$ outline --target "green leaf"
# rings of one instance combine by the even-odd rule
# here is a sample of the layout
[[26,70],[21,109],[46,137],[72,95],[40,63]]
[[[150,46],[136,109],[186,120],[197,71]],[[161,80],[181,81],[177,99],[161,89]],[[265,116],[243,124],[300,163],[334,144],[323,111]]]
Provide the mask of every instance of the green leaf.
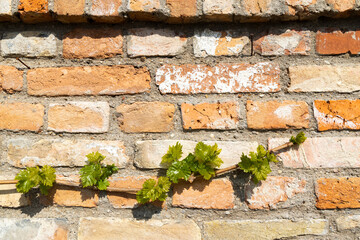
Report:
[[221,149],[218,149],[218,145],[215,143],[213,146],[204,144],[203,142],[200,142],[196,145],[194,154],[197,161],[201,163],[208,163],[209,165],[213,165],[214,169],[216,167],[220,167],[220,165],[224,162],[217,156],[221,153]]
[[92,164],[96,164],[101,163],[101,160],[102,162],[105,158],[106,157],[101,154],[102,153],[97,152],[95,153],[93,152],[87,155],[86,156],[88,160],[89,163]]
[[54,182],[55,182],[56,178],[55,169],[47,165],[44,165],[41,170],[40,174],[41,178],[41,183],[46,186],[52,187]]
[[140,204],[144,204],[148,202],[153,202],[157,200],[164,201],[167,197],[167,193],[169,192],[171,184],[170,180],[166,177],[160,177],[157,182],[153,179],[149,179],[144,182],[143,187],[140,191],[137,192],[136,196],[137,200]]
[[182,146],[178,141],[174,146],[170,146],[168,151],[162,158],[162,162],[160,163],[166,164],[170,164],[175,161],[178,161],[181,157],[183,153],[182,150]]
[[48,194],[48,190],[52,187],[56,179],[55,170],[55,169],[49,166],[45,165],[40,170],[38,166],[34,167],[29,167],[24,170],[21,171],[16,175],[15,180],[18,180],[18,183],[16,185],[17,191],[22,193],[26,193],[30,191],[30,189],[39,186],[41,194],[47,195]]
[[190,167],[187,163],[187,162],[183,160],[184,161],[177,161],[173,162],[171,166],[168,168],[166,176],[174,183],[178,183],[179,180],[183,179],[188,180],[192,173]]
[[80,170],[80,176],[81,182],[83,187],[88,187],[93,186],[97,184],[97,180],[100,179],[101,173],[101,167],[98,166],[100,165],[86,165],[81,169]]
[[307,138],[305,135],[305,133],[301,131],[301,132],[296,135],[296,137],[292,136],[289,141],[293,143],[295,145],[299,145],[303,143]]
[[106,179],[102,179],[104,180],[100,180],[97,182],[97,186],[99,190],[106,190],[109,185],[110,185],[109,181]]

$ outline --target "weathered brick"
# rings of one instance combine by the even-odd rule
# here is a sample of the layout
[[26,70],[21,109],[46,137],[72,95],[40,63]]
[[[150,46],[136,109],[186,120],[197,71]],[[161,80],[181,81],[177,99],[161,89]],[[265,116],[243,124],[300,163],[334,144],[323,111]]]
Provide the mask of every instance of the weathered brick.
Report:
[[[0,186],[0,207],[16,208],[30,205],[30,200],[28,195],[23,194],[16,191],[16,185],[14,184],[3,184],[1,185]],[[15,176],[8,176],[0,175],[0,179],[3,180],[13,180]]]
[[331,5],[329,6],[331,6],[333,10],[340,12],[343,12],[351,10],[355,8],[356,6],[356,0],[326,0],[326,3]]
[[0,238],[8,240],[25,240],[35,239],[44,240],[42,239],[67,240],[68,238],[69,232],[67,220],[58,218],[57,219],[45,218],[18,219],[14,218],[0,218]]
[[258,37],[254,42],[254,50],[255,52],[265,56],[290,55],[310,55],[311,47],[311,40],[310,31],[303,31],[291,30],[289,29],[284,32],[271,32],[267,34],[263,34],[263,36]]
[[319,209],[356,208],[360,208],[360,178],[355,177],[349,178],[341,177],[343,178],[322,178],[318,179],[315,188],[317,199],[316,207]]
[[19,14],[20,12],[20,17],[23,22],[27,23],[31,23],[48,22],[52,20],[51,14],[49,13],[48,6],[48,0],[21,0],[19,1],[18,10]]
[[1,0],[0,3],[0,16],[1,18],[5,17],[5,18],[10,16],[11,14],[12,16],[12,12],[11,8],[12,2],[11,0]]
[[320,100],[314,100],[314,115],[317,121],[319,131],[323,131],[335,129],[345,129],[360,130],[360,100],[332,100],[328,101]]
[[219,220],[204,222],[204,240],[224,240],[237,239],[258,240],[256,239],[268,240],[307,235],[327,235],[329,226],[328,220],[322,219],[300,219],[295,221],[284,219],[276,219],[267,221],[261,220]]
[[111,95],[132,94],[150,91],[150,83],[151,79],[149,71],[146,67],[140,68],[135,68],[129,65],[121,65],[119,66],[108,66],[74,67],[50,68],[41,68],[29,70],[27,74],[28,90],[28,94],[39,96],[83,95]]
[[232,184],[229,180],[225,179],[216,179],[209,181],[201,179],[195,181],[192,183],[186,182],[182,182],[174,185],[172,203],[173,207],[174,206],[189,208],[216,209],[230,209],[234,208],[234,192]]
[[125,132],[170,132],[173,128],[173,120],[175,109],[175,105],[165,102],[137,102],[129,105],[125,104],[120,105],[115,109],[118,115],[118,119],[119,125],[121,130]]
[[170,16],[168,21],[174,23],[178,23],[185,22],[185,23],[193,21],[197,15],[197,1],[195,0],[166,0],[167,7],[169,8],[170,12]]
[[184,52],[184,49],[187,42],[187,38],[178,34],[170,29],[163,29],[141,28],[135,29],[129,29],[130,36],[128,37],[127,50],[128,54],[132,57],[143,56],[174,56]]
[[305,190],[306,181],[291,177],[271,176],[264,181],[260,181],[262,182],[257,186],[253,183],[245,185],[245,195],[247,204],[250,209],[274,209],[278,208],[277,204],[281,202],[286,202],[292,198],[297,194],[304,192]]
[[16,91],[21,91],[23,86],[23,71],[18,70],[14,67],[10,66],[0,66],[0,90],[3,90],[9,93],[12,93]]
[[194,46],[194,53],[196,57],[217,56],[229,56],[250,55],[250,40],[247,33],[241,33],[237,31],[230,30],[226,31],[213,31],[209,29],[206,29],[202,31],[195,31]]
[[336,219],[335,222],[336,220],[337,229],[340,231],[350,229],[359,228],[360,226],[360,215],[348,215],[346,216],[342,216]]
[[274,63],[262,62],[264,63],[250,64],[245,63],[237,64],[221,64],[214,67],[203,65],[183,65],[179,66],[173,65],[164,65],[156,71],[156,83],[159,87],[161,93],[184,94],[211,93],[227,93],[250,92],[275,92],[280,91],[280,69],[278,65]]
[[183,129],[218,129],[222,130],[231,129],[236,129],[239,122],[239,106],[237,102],[224,102],[222,103],[203,103],[194,105],[192,104],[185,103],[181,105],[182,118],[183,122]]
[[124,168],[129,161],[129,157],[126,155],[124,143],[120,141],[102,141],[94,140],[76,139],[72,140],[68,139],[44,139],[38,140],[20,137],[21,138],[12,138],[2,141],[6,149],[6,153],[2,160],[15,167],[29,167],[48,165],[56,167],[66,166],[67,167],[84,166],[87,160],[86,155],[92,152],[96,152],[98,151],[103,154],[107,158],[103,161],[107,164],[114,164],[120,168]]
[[[183,158],[187,156],[191,152],[193,152],[195,147],[197,143],[195,141],[179,140],[149,140],[145,141],[137,141],[137,153],[134,161],[137,166],[141,168],[168,168],[161,165],[161,160],[162,156],[166,154],[168,150],[169,146],[175,145],[178,142],[183,145]],[[247,154],[251,151],[255,151],[258,145],[258,142],[242,141],[235,142],[227,141],[204,141],[205,144],[213,145],[217,143],[219,148],[222,150],[219,156],[224,162],[221,166],[221,168],[228,167],[238,163],[242,153]]]
[[31,31],[26,31],[22,32],[5,32],[1,41],[1,55],[6,57],[11,56],[38,57],[53,57],[57,55],[56,38],[54,34],[49,32]]
[[161,220],[150,219],[144,220],[126,219],[114,218],[81,218],[78,234],[78,240],[103,240],[105,235],[108,240],[123,239],[136,239],[159,240],[181,239],[186,240],[201,240],[201,230],[194,221],[186,219],[176,220],[169,220],[167,219]]
[[247,120],[248,128],[255,129],[286,129],[295,128],[293,129],[308,128],[309,126],[309,115],[308,106],[306,102],[298,101],[286,100],[284,101],[270,101],[266,102],[254,101],[247,101]]
[[349,31],[343,32],[339,30],[325,30],[323,31],[318,31],[316,37],[316,49],[317,53],[323,55],[327,55],[342,54],[350,52],[352,54],[360,54],[360,31]]
[[158,19],[158,15],[155,15],[155,13],[159,14],[162,7],[160,0],[129,0],[127,4],[127,9],[129,17],[135,20],[149,21],[156,20]]
[[44,110],[44,106],[40,104],[35,104],[20,102],[16,102],[12,103],[6,103],[0,104],[0,129],[13,130],[17,131],[21,130],[34,131],[40,131],[40,129],[43,125]]
[[[270,12],[270,10],[272,1],[270,0],[246,0],[242,1],[241,9],[244,11],[244,15],[249,16],[259,16],[266,17],[262,15],[271,13]],[[256,19],[254,20],[258,20],[260,19]]]
[[122,5],[122,0],[93,0],[92,3],[91,9],[91,13],[92,19],[93,19],[98,22],[103,22],[116,23],[121,22],[123,21],[123,17],[119,14],[119,10]]
[[301,66],[289,66],[289,72],[291,81],[291,85],[288,90],[292,92],[327,92],[331,91],[340,92],[352,92],[360,90],[360,65],[347,66],[337,65],[338,66],[324,65],[320,66],[316,65],[303,65]]
[[110,110],[108,102],[68,102],[66,103],[52,103],[49,105],[48,116],[48,129],[57,132],[79,132],[98,133],[107,132],[109,127],[109,112]]
[[203,3],[203,11],[205,15],[205,17],[211,20],[222,21],[231,21],[233,17],[234,10],[233,1],[229,0],[228,1],[218,0],[204,0]]
[[80,28],[73,30],[64,36],[63,43],[63,57],[72,59],[75,58],[106,58],[113,57],[117,55],[120,55],[124,52],[122,51],[123,43],[122,30],[118,29],[112,29],[108,28],[102,29],[93,29]]
[[85,12],[85,0],[54,0],[54,11],[57,15],[57,19],[62,22],[68,23],[71,22],[84,22],[87,20],[84,16]]
[[[360,138],[342,137],[344,138],[334,137],[322,137],[320,138],[309,138],[297,148],[290,148],[283,152],[277,154],[278,158],[283,163],[284,167],[297,168],[360,168],[360,163],[358,159],[358,150],[360,147]],[[269,150],[288,142],[289,138],[274,138],[269,140]]]

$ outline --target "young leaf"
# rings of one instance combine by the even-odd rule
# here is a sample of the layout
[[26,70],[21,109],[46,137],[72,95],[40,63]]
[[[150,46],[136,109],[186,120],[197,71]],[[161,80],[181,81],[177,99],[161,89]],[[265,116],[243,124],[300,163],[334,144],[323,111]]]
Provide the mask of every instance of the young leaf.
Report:
[[183,152],[182,151],[182,146],[178,141],[175,146],[170,146],[168,151],[162,158],[162,162],[160,163],[166,164],[170,164],[175,161],[178,161],[181,157]]
[[137,191],[136,197],[137,201],[141,204],[144,204],[148,202],[153,202],[157,200],[161,201],[165,201],[165,200],[170,189],[171,183],[167,177],[159,177],[158,182],[157,182],[153,179],[149,179],[144,182],[143,187],[138,193]]
[[178,183],[179,180],[182,179],[188,180],[192,173],[190,167],[185,160],[182,161],[177,161],[173,162],[171,166],[168,168],[166,176],[170,179],[170,181],[174,183]]
[[307,138],[305,135],[305,133],[301,131],[301,132],[296,135],[296,137],[292,136],[291,137],[289,141],[293,143],[295,145],[299,145],[303,143]]

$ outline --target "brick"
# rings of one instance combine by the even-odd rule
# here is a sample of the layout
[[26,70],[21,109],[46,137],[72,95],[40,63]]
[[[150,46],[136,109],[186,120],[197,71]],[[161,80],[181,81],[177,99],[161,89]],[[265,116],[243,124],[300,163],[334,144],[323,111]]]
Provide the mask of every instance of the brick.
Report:
[[348,216],[343,216],[339,217],[334,221],[336,221],[337,229],[340,231],[344,230],[351,229],[359,228],[360,226],[360,215],[346,215]]
[[166,0],[167,7],[169,8],[170,13],[169,22],[176,23],[185,23],[189,22],[194,21],[197,15],[197,1],[195,0]]
[[49,218],[32,218],[28,219],[4,218],[0,218],[0,238],[8,240],[43,239],[66,240],[68,239],[69,232],[69,228],[67,220],[59,218],[55,219]]
[[194,221],[186,219],[176,220],[170,220],[166,219],[162,220],[149,219],[143,220],[112,218],[80,218],[80,222],[78,234],[78,240],[103,240],[105,235],[107,240],[124,239],[136,239],[159,240],[181,239],[186,240],[201,240],[201,230]]
[[93,29],[79,28],[74,30],[73,30],[64,36],[63,43],[63,57],[72,59],[77,58],[108,58],[113,57],[117,55],[120,55],[124,52],[122,51],[123,43],[122,30],[116,29]]
[[119,9],[121,8],[122,4],[122,0],[93,0],[92,3],[91,9],[91,13],[92,19],[93,19],[98,22],[105,22],[114,23],[121,22],[123,21],[123,17],[119,13]]
[[1,0],[0,3],[0,16],[3,17],[10,17],[8,16],[12,15],[11,4],[12,6],[12,1],[10,0]]
[[170,132],[173,128],[173,120],[175,109],[175,105],[165,102],[137,102],[129,105],[123,104],[117,107],[116,110],[118,117],[119,126],[122,131],[130,133],[131,132]]
[[19,1],[18,10],[19,14],[20,12],[20,17],[23,22],[28,23],[32,23],[47,22],[52,21],[52,18],[50,13],[48,9],[48,4],[49,6],[48,0],[21,0]]
[[352,92],[360,90],[360,65],[347,66],[339,65],[335,66],[327,65],[317,66],[319,65],[303,65],[301,66],[289,66],[289,72],[291,81],[291,85],[288,90],[291,92],[331,92],[329,91],[338,92]]
[[40,104],[35,104],[20,102],[16,102],[12,103],[6,103],[0,104],[0,130],[12,130],[19,131],[21,130],[39,132],[43,124],[44,110],[44,106]]
[[161,14],[162,6],[160,0],[129,0],[127,4],[127,8],[128,14],[131,19],[143,21],[150,21],[157,20],[159,16],[155,14]]
[[332,100],[328,101],[320,100],[314,100],[314,115],[317,121],[318,129],[319,131],[323,131],[335,129],[337,130],[342,129],[360,130],[360,100]]
[[[282,161],[284,167],[295,168],[360,168],[360,163],[358,160],[358,150],[360,146],[360,138],[344,137],[322,137],[320,138],[307,138],[305,142],[296,148],[290,148],[283,152],[277,154],[278,159]],[[289,138],[274,138],[269,140],[269,149],[274,148],[288,142]]]
[[207,240],[240,239],[239,238],[243,239],[254,240],[259,239],[268,240],[299,236],[308,235],[327,235],[329,226],[328,220],[322,219],[300,219],[295,221],[284,219],[274,219],[269,221],[259,220],[219,220],[204,222],[204,239]]
[[242,6],[241,6],[243,11],[246,16],[261,16],[265,14],[269,14],[270,12],[271,5],[272,1],[270,0],[245,0],[243,1],[242,2]]
[[332,209],[355,208],[360,208],[360,178],[355,177],[349,178],[341,177],[343,178],[322,178],[318,179],[315,188],[317,198],[316,201],[316,207],[319,209]]
[[178,34],[174,31],[170,29],[163,29],[141,28],[131,29],[129,31],[130,34],[128,38],[127,51],[130,57],[146,56],[174,56],[183,53],[187,42],[187,38]]
[[164,65],[156,71],[156,83],[159,87],[161,93],[184,94],[211,93],[228,93],[251,92],[276,92],[280,91],[280,69],[278,65],[274,63],[268,63],[264,62],[255,64],[254,65],[245,63],[237,64],[222,64],[212,67],[204,65],[182,65],[178,66],[174,65]]
[[12,93],[16,91],[21,91],[23,86],[23,71],[18,70],[14,67],[10,66],[0,66],[0,89],[9,93]]
[[[4,184],[0,185],[0,207],[15,208],[23,207],[26,206],[30,205],[30,200],[28,195],[23,194],[16,191],[16,184]],[[0,175],[0,179],[3,180],[13,180],[15,176],[6,176]]]
[[182,182],[174,185],[172,203],[173,206],[189,208],[214,209],[230,209],[234,208],[234,192],[232,184],[229,180],[225,179],[216,179],[209,181],[201,179],[202,180],[196,180],[192,183],[186,182]]
[[84,166],[87,160],[86,155],[92,152],[99,152],[106,156],[104,163],[109,164],[114,164],[119,168],[124,168],[130,159],[126,154],[126,150],[123,141],[103,141],[79,139],[42,139],[38,140],[21,137],[17,138],[10,138],[3,141],[3,144],[6,149],[6,153],[2,160],[15,167],[29,167],[48,165],[55,167],[71,167]]
[[233,1],[213,0],[204,0],[203,5],[203,12],[206,16],[207,19],[218,21],[232,21],[232,19],[234,11]]
[[348,53],[355,54],[360,54],[360,31],[349,31],[343,32],[339,30],[335,30],[327,29],[329,30],[318,31],[316,35],[316,50],[318,54],[325,55],[332,55]]
[[[271,176],[264,181],[260,181],[262,182],[257,186],[253,183],[245,185],[245,196],[247,204],[250,209],[274,209],[279,208],[279,203],[283,202],[287,202],[293,199],[296,195],[305,191],[306,181],[291,177]],[[286,204],[289,205],[289,203]]]
[[196,57],[217,56],[229,56],[250,55],[250,40],[247,33],[241,33],[237,31],[230,30],[226,31],[213,31],[209,29],[206,29],[202,31],[195,31],[194,46],[194,53]]
[[65,95],[69,96],[80,95],[111,95],[132,94],[150,91],[150,83],[151,79],[149,71],[146,67],[140,68],[135,68],[129,65],[121,65],[119,66],[65,67],[59,68],[41,68],[29,70],[27,74],[28,90],[28,95],[45,96],[60,96]]
[[355,8],[356,7],[356,3],[355,0],[326,0],[326,3],[331,5],[329,6],[331,6],[333,10],[340,12],[343,12],[351,10]]
[[54,11],[57,15],[57,20],[58,20],[65,23],[74,22],[85,22],[86,20],[84,16],[85,12],[85,0],[54,0]]
[[[137,153],[135,157],[134,161],[136,165],[141,168],[168,168],[165,166],[161,165],[161,160],[162,156],[166,154],[168,150],[169,146],[175,145],[178,142],[183,145],[183,153],[182,157],[184,158],[191,152],[193,152],[197,142],[193,141],[181,140],[149,140],[145,141],[139,141],[136,143],[137,147]],[[242,141],[233,142],[231,141],[204,141],[205,144],[213,145],[217,143],[219,148],[222,150],[219,156],[224,162],[220,167],[223,168],[231,166],[238,163],[242,153],[247,154],[251,151],[255,151],[258,145],[258,142]]]
[[52,103],[49,105],[48,116],[48,129],[57,132],[75,132],[98,133],[107,132],[109,128],[109,112],[110,110],[108,102],[68,102],[63,104],[59,103]]
[[183,128],[188,130],[199,129],[217,129],[221,130],[232,129],[236,129],[238,125],[240,113],[239,112],[239,106],[237,102],[225,102],[221,103],[203,103],[194,105],[192,104],[185,103],[181,105],[182,118],[183,122]]
[[284,32],[278,33],[280,32],[271,32],[262,36],[257,38],[254,42],[254,51],[259,54],[266,56],[292,55],[310,55],[311,47],[311,38],[310,31],[303,31],[291,30],[289,29]]
[[270,101],[266,102],[254,101],[247,101],[247,120],[248,128],[253,129],[294,129],[309,128],[309,115],[308,106],[305,102],[299,101],[285,100],[283,101]]
[[26,31],[22,32],[5,32],[1,41],[1,55],[7,57],[12,56],[35,57],[53,57],[57,55],[56,38],[54,34],[50,32],[30,31]]

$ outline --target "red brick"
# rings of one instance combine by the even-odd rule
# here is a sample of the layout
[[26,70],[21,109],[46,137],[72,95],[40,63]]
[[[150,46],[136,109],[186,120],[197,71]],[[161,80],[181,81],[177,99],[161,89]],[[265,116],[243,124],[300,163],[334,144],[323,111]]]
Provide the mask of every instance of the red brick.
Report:
[[318,54],[325,55],[329,55],[342,54],[350,52],[352,54],[360,54],[360,31],[349,31],[343,32],[339,30],[328,30],[326,31],[318,31],[316,37],[316,50]]
[[23,71],[18,70],[14,67],[10,66],[0,66],[0,90],[3,90],[9,93],[12,93],[16,91],[21,91],[23,86]]
[[85,0],[54,0],[54,11],[57,15],[57,19],[62,22],[68,23],[71,22],[85,22],[86,20],[84,16],[85,12]]
[[91,14],[92,18],[93,19],[98,22],[102,22],[117,23],[121,22],[124,20],[122,16],[122,15],[119,14],[119,9],[122,5],[122,0],[92,0]]
[[112,95],[131,94],[145,92],[150,90],[150,74],[146,67],[140,68],[135,68],[132,66],[125,65],[121,66],[103,66],[81,67],[44,68],[32,69],[27,72],[28,90],[28,94],[39,96],[57,96],[66,95],[70,96],[77,95]]
[[80,28],[72,31],[65,35],[63,41],[63,57],[72,59],[73,58],[106,58],[113,57],[124,52],[122,51],[123,43],[122,31],[118,29],[88,29]]
[[185,103],[181,105],[181,109],[184,129],[218,129],[222,130],[231,129],[236,129],[239,122],[239,106],[237,102],[224,102],[222,103],[204,103],[195,105],[191,104]]
[[48,0],[20,0],[18,7],[18,12],[19,10],[21,20],[26,23],[31,23],[48,22],[52,20],[51,14],[49,13],[48,8]]
[[317,121],[319,131],[323,131],[335,129],[343,129],[360,130],[360,100],[332,100],[328,101],[320,100],[314,100],[314,115]]
[[6,103],[0,104],[0,129],[13,130],[17,131],[20,130],[34,131],[38,132],[43,125],[44,110],[44,106],[40,104],[35,104],[20,102],[16,102],[14,103]]
[[174,65],[164,65],[156,71],[156,83],[159,87],[161,93],[184,94],[209,93],[227,93],[250,92],[275,92],[280,91],[280,67],[274,63],[263,62],[252,65],[247,63],[233,64],[221,64],[214,67],[203,65],[182,65],[178,66]]
[[247,119],[248,127],[252,129],[292,129],[309,128],[309,114],[307,102],[286,100],[284,101],[270,101],[266,102],[252,101],[247,101]]
[[174,185],[174,193],[172,201],[173,206],[189,208],[216,209],[230,209],[234,208],[234,192],[232,184],[229,180],[223,179],[216,179],[209,181],[201,179],[195,181],[192,183],[186,182],[182,182]]
[[129,105],[125,104],[120,105],[116,108],[120,129],[125,132],[170,132],[173,128],[173,120],[175,109],[175,105],[165,102],[138,102]]
[[321,178],[317,180],[316,189],[315,187],[317,199],[316,207],[319,209],[332,209],[341,208],[339,209],[348,208],[360,208],[360,178],[354,177],[350,178],[341,178]]
[[195,18],[197,14],[197,1],[195,0],[166,0],[167,6],[169,8],[170,12],[170,17],[169,22],[175,23],[188,22],[193,21]]

